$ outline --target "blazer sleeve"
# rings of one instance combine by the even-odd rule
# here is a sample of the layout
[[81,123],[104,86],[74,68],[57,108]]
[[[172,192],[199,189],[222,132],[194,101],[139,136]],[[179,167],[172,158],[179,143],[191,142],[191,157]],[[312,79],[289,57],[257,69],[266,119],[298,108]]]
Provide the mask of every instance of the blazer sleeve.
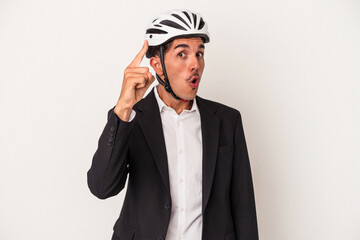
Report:
[[258,240],[258,231],[255,201],[252,177],[248,153],[240,112],[238,112],[238,117],[236,123],[236,127],[234,137],[234,154],[230,197],[232,214],[235,226],[236,236],[236,240]]
[[124,188],[129,170],[129,161],[127,155],[127,151],[129,143],[129,140],[135,121],[126,122],[121,120],[114,111],[115,106],[108,111],[108,117],[107,122],[99,139],[97,149],[93,157],[91,166],[87,173],[87,180],[88,186],[92,194],[101,199],[105,199],[110,197],[116,195]]

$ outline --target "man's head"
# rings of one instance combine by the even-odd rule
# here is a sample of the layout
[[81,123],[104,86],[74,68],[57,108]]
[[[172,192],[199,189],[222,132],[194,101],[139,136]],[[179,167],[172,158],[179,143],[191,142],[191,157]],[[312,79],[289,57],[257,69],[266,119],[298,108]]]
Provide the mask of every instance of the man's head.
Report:
[[[179,97],[186,100],[191,100],[197,95],[198,87],[205,66],[204,55],[205,47],[203,41],[199,36],[194,38],[176,38],[169,43],[165,52],[164,59],[168,80],[173,91]],[[150,58],[150,64],[161,79],[164,79],[164,74],[159,54],[157,54]]]
[[199,83],[204,67],[204,43],[210,42],[207,26],[200,14],[185,10],[174,10],[159,16],[152,21],[146,32],[145,37],[149,43],[149,47],[146,56],[150,59],[150,63],[156,72],[158,81],[163,85],[166,91],[172,94],[175,99],[191,100],[196,96],[198,83]]

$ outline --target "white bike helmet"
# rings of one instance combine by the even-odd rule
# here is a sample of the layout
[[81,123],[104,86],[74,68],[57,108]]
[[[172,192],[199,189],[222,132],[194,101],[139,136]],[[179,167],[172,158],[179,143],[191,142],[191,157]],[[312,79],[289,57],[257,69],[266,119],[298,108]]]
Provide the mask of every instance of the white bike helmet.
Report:
[[176,38],[191,37],[200,37],[203,39],[204,43],[208,43],[210,40],[210,36],[208,32],[208,28],[206,23],[203,19],[200,14],[192,12],[188,10],[172,10],[162,14],[155,18],[149,25],[146,30],[145,38],[148,42],[149,49],[146,54],[147,59],[151,57],[150,47],[160,46],[160,55],[161,63],[163,68],[164,76],[164,81],[156,74],[157,79],[165,88],[165,90],[172,94],[173,97],[177,99],[181,99],[173,92],[170,86],[166,72],[164,61],[164,45],[169,42]]
[[206,23],[203,19],[200,14],[192,12],[188,10],[173,10],[162,14],[155,18],[149,25],[146,30],[145,38],[148,42],[150,46],[158,46],[162,44],[166,43],[178,37],[200,37],[203,39],[204,43],[208,43],[210,40],[210,36],[208,32],[208,28]]

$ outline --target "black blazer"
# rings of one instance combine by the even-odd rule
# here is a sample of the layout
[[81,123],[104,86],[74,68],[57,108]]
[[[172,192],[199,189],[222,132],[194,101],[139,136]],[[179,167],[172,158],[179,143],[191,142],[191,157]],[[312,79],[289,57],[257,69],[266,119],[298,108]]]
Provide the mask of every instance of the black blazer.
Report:
[[[172,204],[170,190],[167,156],[160,114],[153,88],[148,95],[135,104],[133,108],[136,112],[135,118],[130,122],[123,122],[114,112],[115,106],[108,111],[108,120],[98,142],[98,147],[93,157],[91,167],[87,173],[87,179],[90,190],[95,196],[101,199],[105,199],[118,194],[124,187],[128,176],[127,190],[120,215],[113,228],[112,240],[164,240],[166,235],[170,218]],[[203,147],[203,179],[202,202],[203,225],[202,240],[258,240],[258,232],[254,193],[250,165],[240,113],[236,109],[196,96],[197,104],[200,112]]]

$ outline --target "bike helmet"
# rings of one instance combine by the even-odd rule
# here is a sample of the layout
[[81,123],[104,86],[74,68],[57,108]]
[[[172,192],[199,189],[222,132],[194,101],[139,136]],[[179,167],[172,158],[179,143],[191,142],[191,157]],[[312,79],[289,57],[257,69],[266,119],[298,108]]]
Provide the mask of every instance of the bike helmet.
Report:
[[162,84],[167,92],[171,93],[172,96],[177,99],[182,99],[175,95],[171,88],[166,71],[165,67],[164,58],[164,45],[169,42],[176,38],[195,37],[200,37],[203,39],[204,43],[208,43],[210,40],[210,36],[208,32],[208,28],[206,23],[203,19],[199,13],[192,12],[188,10],[172,10],[162,14],[155,18],[149,25],[146,30],[145,38],[148,42],[149,49],[146,54],[147,59],[151,57],[150,47],[160,46],[160,58],[163,70],[164,76],[164,81],[156,73],[156,77],[160,84]]

